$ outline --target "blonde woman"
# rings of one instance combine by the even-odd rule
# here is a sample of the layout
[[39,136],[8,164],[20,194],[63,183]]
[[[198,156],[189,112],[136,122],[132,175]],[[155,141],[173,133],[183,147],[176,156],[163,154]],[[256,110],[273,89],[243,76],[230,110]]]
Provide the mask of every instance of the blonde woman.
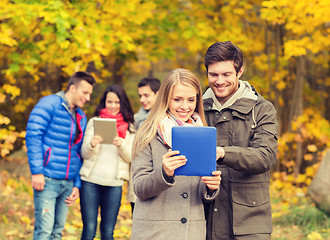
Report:
[[134,191],[138,198],[134,210],[131,240],[165,239],[170,240],[183,239],[206,240],[206,226],[203,206],[203,202],[212,201],[218,193],[221,179],[219,171],[214,171],[211,177],[174,176],[174,170],[187,163],[187,159],[177,151],[171,151],[171,127],[187,125],[196,126],[206,126],[203,107],[201,86],[197,77],[191,72],[185,69],[176,69],[167,74],[162,83],[156,101],[157,107],[152,108],[149,116],[137,132],[133,147],[133,159],[132,163]]

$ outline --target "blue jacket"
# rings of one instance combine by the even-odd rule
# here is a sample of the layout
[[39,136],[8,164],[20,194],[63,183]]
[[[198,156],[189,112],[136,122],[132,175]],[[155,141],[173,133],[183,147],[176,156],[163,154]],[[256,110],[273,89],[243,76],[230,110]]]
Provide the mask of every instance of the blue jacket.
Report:
[[48,177],[58,179],[74,180],[74,186],[80,188],[80,178],[79,173],[82,163],[82,159],[80,155],[80,151],[83,137],[87,122],[87,117],[81,109],[76,109],[76,122],[74,119],[68,107],[63,99],[58,95],[54,94],[42,98],[33,109],[28,120],[26,132],[26,142],[28,159],[30,167],[31,174],[43,174]]

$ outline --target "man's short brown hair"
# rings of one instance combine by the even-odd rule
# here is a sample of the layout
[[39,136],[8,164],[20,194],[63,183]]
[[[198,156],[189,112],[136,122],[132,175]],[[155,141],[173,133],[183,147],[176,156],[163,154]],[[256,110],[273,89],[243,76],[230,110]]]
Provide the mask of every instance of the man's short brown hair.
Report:
[[209,65],[217,62],[228,61],[233,61],[234,63],[234,67],[236,71],[236,76],[241,69],[243,65],[243,54],[241,50],[237,47],[233,45],[231,41],[227,41],[223,42],[218,42],[211,45],[206,52],[204,62],[208,73],[208,67]]

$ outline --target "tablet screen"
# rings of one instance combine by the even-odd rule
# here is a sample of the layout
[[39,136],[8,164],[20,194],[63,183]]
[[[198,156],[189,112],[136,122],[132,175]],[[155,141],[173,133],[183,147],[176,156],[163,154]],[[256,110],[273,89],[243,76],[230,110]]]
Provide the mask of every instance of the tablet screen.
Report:
[[217,132],[215,127],[193,127],[181,126],[179,127],[172,127],[172,150],[179,150],[181,155],[185,155],[187,159],[187,163],[179,168],[175,170],[174,175],[199,176],[212,176],[212,172],[216,170],[216,136]]
[[104,118],[94,118],[94,135],[98,135],[102,137],[103,139],[102,143],[111,144],[112,144],[113,140],[116,135],[116,130],[117,132],[116,125],[116,119]]

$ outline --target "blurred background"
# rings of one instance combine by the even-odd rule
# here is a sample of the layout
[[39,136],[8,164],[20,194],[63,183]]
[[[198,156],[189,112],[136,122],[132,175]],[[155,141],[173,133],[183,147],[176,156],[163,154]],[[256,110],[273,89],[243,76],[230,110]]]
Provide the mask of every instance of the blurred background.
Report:
[[[203,60],[207,48],[214,42],[230,40],[243,51],[245,69],[242,79],[250,82],[260,94],[273,103],[277,110],[280,126],[278,160],[272,171],[271,195],[273,203],[273,217],[275,225],[273,239],[330,239],[329,214],[317,207],[308,194],[308,188],[316,174],[324,156],[330,145],[330,54],[330,0],[324,0],[173,0],[70,0],[0,0],[0,184],[0,239],[31,239],[33,228],[33,208],[32,191],[24,144],[25,127],[31,110],[40,98],[65,88],[69,77],[76,71],[89,71],[97,80],[97,85],[94,89],[91,100],[84,108],[87,115],[91,117],[105,88],[115,83],[124,86],[135,112],[140,108],[136,84],[145,76],[162,78],[171,70],[178,67],[187,68],[198,75],[205,91],[207,87],[207,78]],[[74,218],[68,221],[71,227],[66,227],[64,239],[79,239],[81,227],[79,209],[72,209]],[[124,239],[129,238],[130,224],[129,210],[123,201],[118,233]]]

